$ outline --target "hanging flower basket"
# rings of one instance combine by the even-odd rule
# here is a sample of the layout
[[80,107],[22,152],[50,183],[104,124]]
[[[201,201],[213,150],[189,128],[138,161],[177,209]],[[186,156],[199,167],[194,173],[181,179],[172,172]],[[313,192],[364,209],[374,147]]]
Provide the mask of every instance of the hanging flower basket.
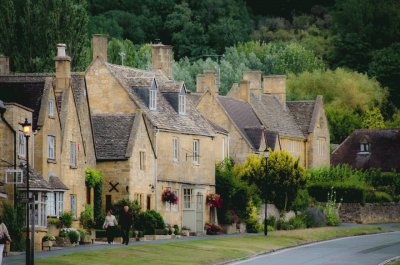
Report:
[[212,193],[207,195],[206,202],[209,206],[214,207],[221,207],[223,205],[223,201],[220,195],[215,193]]
[[175,204],[178,203],[178,196],[170,190],[168,189],[167,189],[163,191],[162,196],[162,200],[163,202],[167,202]]

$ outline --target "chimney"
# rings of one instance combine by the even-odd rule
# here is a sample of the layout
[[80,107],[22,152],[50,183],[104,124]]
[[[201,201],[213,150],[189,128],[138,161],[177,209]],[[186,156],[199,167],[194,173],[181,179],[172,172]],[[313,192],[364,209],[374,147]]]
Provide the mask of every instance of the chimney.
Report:
[[285,110],[286,106],[286,76],[284,75],[269,75],[263,77],[264,83],[264,94],[274,95],[278,98],[282,105]]
[[206,89],[205,88],[205,78],[204,74],[198,74],[196,77],[196,92],[199,93],[204,93]]
[[57,44],[57,56],[53,59],[55,60],[56,76],[56,88],[55,90],[56,94],[60,94],[64,90],[68,88],[70,84],[71,76],[71,59],[70,57],[66,55],[66,44]]
[[250,81],[246,80],[241,80],[239,84],[239,93],[240,99],[246,102],[249,102],[250,100]]
[[250,82],[250,91],[259,98],[260,98],[262,85],[261,80],[262,76],[262,72],[260,71],[244,71],[243,74],[243,80],[246,80]]
[[168,79],[172,80],[173,76],[172,75],[172,58],[173,60],[172,46],[164,45],[160,42],[152,45],[152,70],[160,70],[165,74]]
[[3,74],[8,74],[10,73],[9,62],[9,57],[1,55],[0,56],[0,75]]
[[97,57],[105,62],[107,62],[108,58],[107,56],[108,44],[108,39],[107,35],[98,34],[94,34],[92,39],[92,43],[93,59],[94,61]]

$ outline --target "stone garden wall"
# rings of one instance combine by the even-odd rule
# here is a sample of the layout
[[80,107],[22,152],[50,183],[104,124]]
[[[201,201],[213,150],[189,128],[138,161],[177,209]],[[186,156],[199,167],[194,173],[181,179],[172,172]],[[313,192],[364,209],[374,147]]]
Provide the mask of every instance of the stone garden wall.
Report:
[[340,217],[342,222],[351,223],[364,223],[362,224],[375,223],[400,222],[400,204],[377,204],[367,203],[364,205],[357,203],[342,203],[339,211]]

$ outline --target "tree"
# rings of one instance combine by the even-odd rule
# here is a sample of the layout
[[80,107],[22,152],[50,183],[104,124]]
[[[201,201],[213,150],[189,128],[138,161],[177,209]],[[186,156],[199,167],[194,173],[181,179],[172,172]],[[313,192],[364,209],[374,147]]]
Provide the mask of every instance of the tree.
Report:
[[16,15],[13,0],[2,0],[0,3],[0,15],[1,13],[0,20],[0,53],[8,56],[12,56],[14,51],[13,47],[15,44],[16,38]]
[[336,143],[338,144],[344,141],[348,135],[349,135],[356,129],[361,128],[361,116],[355,111],[343,108],[331,106],[327,105],[325,109],[329,125],[330,139],[331,143]]
[[362,127],[365,128],[371,129],[376,128],[385,128],[384,120],[382,115],[379,109],[377,108],[373,108],[371,109],[366,111],[362,121]]
[[282,151],[277,150],[273,151],[269,149],[269,154],[268,158],[252,155],[245,161],[243,173],[243,178],[249,182],[249,184],[255,184],[258,190],[260,197],[265,204],[265,224],[264,233],[267,234],[266,226],[267,212],[267,203],[269,202],[274,203],[277,208],[282,211],[290,209],[297,195],[299,190],[305,186],[307,179],[307,175],[306,171],[299,161],[299,158],[294,160],[290,153],[284,150]]

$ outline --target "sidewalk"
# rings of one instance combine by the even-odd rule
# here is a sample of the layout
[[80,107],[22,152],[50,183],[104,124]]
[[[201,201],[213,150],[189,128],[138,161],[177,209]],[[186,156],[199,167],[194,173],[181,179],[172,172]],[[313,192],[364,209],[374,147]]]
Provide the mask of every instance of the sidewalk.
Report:
[[[86,251],[93,251],[111,248],[123,248],[127,246],[120,244],[109,245],[105,242],[96,242],[92,245],[81,245],[73,247],[55,249],[50,251],[35,252],[35,258],[43,258],[74,253]],[[235,237],[247,235],[248,236],[257,235],[259,234],[238,233],[234,234],[225,235],[227,234],[207,236],[209,235],[182,237],[178,239],[169,239],[149,241],[138,241],[130,242],[129,246],[136,245],[151,245],[163,243],[173,242],[177,242],[192,241],[197,240],[214,238]],[[25,264],[25,252],[21,253],[14,253],[20,255],[11,255],[3,259],[3,264],[10,265]],[[340,226],[345,227],[368,226],[380,226],[394,231],[396,230],[400,230],[400,227],[393,227],[399,224],[373,224],[369,225],[359,224],[343,224]]]

